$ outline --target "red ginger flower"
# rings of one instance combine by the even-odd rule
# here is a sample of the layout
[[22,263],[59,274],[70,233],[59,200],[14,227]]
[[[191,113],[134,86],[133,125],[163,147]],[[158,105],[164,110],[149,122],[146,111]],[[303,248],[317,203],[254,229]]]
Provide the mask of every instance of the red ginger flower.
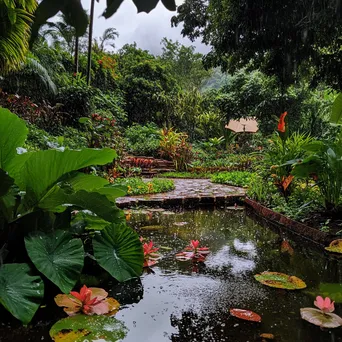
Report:
[[278,131],[284,133],[286,131],[285,118],[287,114],[287,112],[283,112],[285,113],[282,113],[279,119],[278,127]]

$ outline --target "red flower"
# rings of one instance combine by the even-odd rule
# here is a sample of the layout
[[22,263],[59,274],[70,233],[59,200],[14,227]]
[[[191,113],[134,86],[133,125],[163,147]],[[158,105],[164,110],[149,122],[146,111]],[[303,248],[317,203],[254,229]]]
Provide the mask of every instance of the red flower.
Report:
[[278,131],[284,133],[286,129],[285,122],[285,118],[287,114],[287,112],[283,112],[285,113],[282,113],[279,119],[278,127]]
[[157,253],[156,252],[160,249],[153,246],[153,241],[151,241],[148,243],[143,244],[144,258],[144,267],[148,267],[152,266],[156,264],[158,259],[160,259],[160,255]]

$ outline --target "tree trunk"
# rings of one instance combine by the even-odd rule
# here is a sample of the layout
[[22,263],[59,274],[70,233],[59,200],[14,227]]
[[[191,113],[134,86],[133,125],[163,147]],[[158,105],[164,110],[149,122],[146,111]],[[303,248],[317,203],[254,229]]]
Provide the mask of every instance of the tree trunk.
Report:
[[90,19],[89,28],[88,47],[88,54],[87,73],[87,78],[86,78],[88,87],[90,85],[91,75],[91,63],[92,47],[93,31],[94,11],[95,0],[91,0]]

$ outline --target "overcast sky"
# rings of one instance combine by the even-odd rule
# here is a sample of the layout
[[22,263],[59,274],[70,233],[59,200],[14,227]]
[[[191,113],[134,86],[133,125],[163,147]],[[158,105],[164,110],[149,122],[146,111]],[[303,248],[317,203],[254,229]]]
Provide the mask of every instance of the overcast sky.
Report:
[[[110,19],[104,19],[101,15],[105,8],[106,0],[101,0],[95,4],[94,37],[101,36],[104,30],[109,27],[115,27],[121,36],[115,40],[116,48],[120,48],[127,43],[137,42],[138,47],[148,50],[156,55],[161,52],[160,42],[163,37],[179,41],[185,45],[195,45],[198,52],[205,53],[210,49],[199,42],[192,43],[189,39],[183,38],[180,32],[182,27],[171,28],[170,18],[176,13],[166,10],[160,1],[155,9],[148,14],[144,13],[137,13],[137,10],[132,0],[124,0],[118,11]],[[90,0],[82,0],[85,9],[90,13]],[[183,0],[176,0],[178,6]]]

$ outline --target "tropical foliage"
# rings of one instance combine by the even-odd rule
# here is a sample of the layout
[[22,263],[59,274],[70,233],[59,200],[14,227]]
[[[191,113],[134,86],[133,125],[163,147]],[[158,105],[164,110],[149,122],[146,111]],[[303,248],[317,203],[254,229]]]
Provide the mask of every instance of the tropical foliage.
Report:
[[[75,209],[86,209],[84,229],[92,231],[100,230],[93,239],[93,250],[98,264],[118,280],[122,281],[139,276],[142,270],[143,254],[138,235],[125,225],[123,213],[115,206],[115,199],[127,193],[125,187],[109,184],[105,179],[77,171],[93,165],[102,165],[113,161],[116,156],[115,152],[109,149],[95,150],[90,149],[76,150],[52,150],[29,152],[18,154],[16,150],[21,148],[27,136],[27,129],[25,122],[7,110],[0,109],[0,166],[1,188],[0,195],[1,259],[3,264],[0,270],[1,287],[0,302],[17,318],[26,324],[30,322],[44,296],[44,283],[40,274],[53,283],[64,293],[70,292],[80,277],[84,265],[85,247],[81,235],[73,234],[71,212]],[[101,221],[102,225],[93,227],[90,222],[97,219]],[[33,263],[36,269],[30,269],[29,260]],[[13,302],[13,296],[19,299]],[[20,285],[16,285],[20,278]]]

